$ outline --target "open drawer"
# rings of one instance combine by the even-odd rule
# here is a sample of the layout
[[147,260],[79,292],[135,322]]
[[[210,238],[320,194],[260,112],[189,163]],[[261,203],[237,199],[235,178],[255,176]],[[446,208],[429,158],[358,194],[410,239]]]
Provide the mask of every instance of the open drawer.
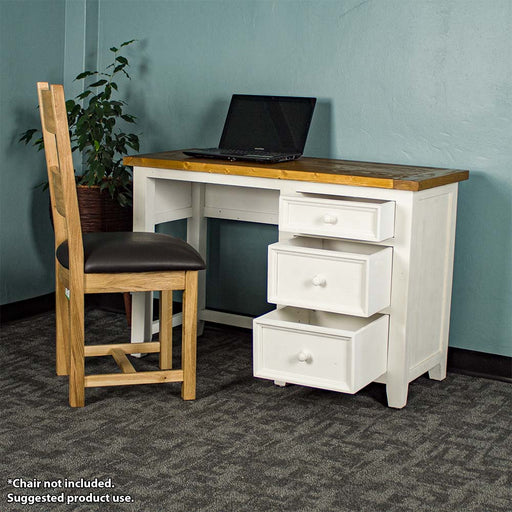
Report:
[[297,237],[289,241],[272,244],[268,247],[268,301],[275,304],[295,306],[345,314],[368,317],[390,305],[392,258],[392,248],[337,240]]
[[284,196],[280,197],[279,216],[279,230],[299,234],[334,237],[376,242],[382,241],[394,236],[395,203],[391,201],[346,197],[333,198],[329,197],[308,195],[309,196]]
[[388,315],[375,315],[370,318],[362,318],[290,307],[286,307],[271,312],[253,320],[253,354],[254,376],[284,382],[350,393],[356,392],[385,373],[387,364]]

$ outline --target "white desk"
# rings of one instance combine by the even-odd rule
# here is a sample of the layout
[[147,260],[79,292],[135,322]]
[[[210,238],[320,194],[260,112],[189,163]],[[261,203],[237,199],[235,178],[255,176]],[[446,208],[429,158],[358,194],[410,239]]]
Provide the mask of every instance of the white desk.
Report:
[[[255,324],[259,332],[273,333],[270,338],[256,337],[255,362],[261,377],[275,380],[278,385],[289,382],[355,393],[369,379],[386,385],[389,406],[399,408],[406,405],[409,382],[428,371],[431,379],[441,380],[445,378],[449,325],[458,182],[467,179],[469,173],[465,171],[307,158],[270,166],[189,158],[178,151],[126,157],[123,163],[134,166],[134,231],[154,231],[156,224],[187,218],[187,239],[204,257],[206,252],[206,219],[210,217],[279,225],[279,243],[268,252],[275,263],[269,266],[269,295],[283,318],[272,317]],[[152,297],[148,294],[133,294],[132,342],[148,341],[155,330],[152,321]],[[299,261],[296,272],[306,272],[316,256],[342,261],[341,267],[333,267],[327,284],[325,276],[315,270],[310,282],[293,282],[278,265],[288,266],[284,253]],[[205,309],[205,275],[200,279],[199,316],[201,320],[251,327],[252,319]],[[286,327],[303,309],[320,310],[320,334],[302,339],[300,331],[286,331]],[[349,386],[334,384],[336,375],[329,380],[315,378],[314,372],[335,372],[338,364],[347,366],[353,382]],[[281,353],[295,337],[328,353],[313,354],[297,346],[297,361]],[[344,267],[355,249],[361,256],[362,265]],[[306,370],[267,368],[280,358],[286,364]],[[351,285],[362,303],[357,304],[343,295]],[[347,346],[338,354],[337,335]],[[365,318],[380,319],[367,329]],[[296,320],[302,325],[314,317],[307,316]],[[384,340],[375,343],[374,327]],[[346,285],[332,282],[342,276]],[[269,353],[283,339],[283,346]],[[339,308],[334,298],[338,292],[340,299]],[[322,343],[323,336],[335,342]]]

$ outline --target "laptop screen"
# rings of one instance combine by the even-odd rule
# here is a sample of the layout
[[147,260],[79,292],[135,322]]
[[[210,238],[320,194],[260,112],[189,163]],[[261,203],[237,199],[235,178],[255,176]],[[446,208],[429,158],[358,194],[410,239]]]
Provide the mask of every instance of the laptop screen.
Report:
[[315,98],[270,96],[242,95],[234,94],[231,101],[219,146],[221,149],[262,150],[271,152],[294,153],[302,153],[304,148],[316,100]]

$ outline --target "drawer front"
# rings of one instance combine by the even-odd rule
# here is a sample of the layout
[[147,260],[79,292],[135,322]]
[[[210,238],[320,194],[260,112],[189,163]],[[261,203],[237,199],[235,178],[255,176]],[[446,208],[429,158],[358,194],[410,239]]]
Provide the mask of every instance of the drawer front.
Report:
[[288,245],[283,243],[269,245],[268,294],[268,302],[366,317],[368,317],[390,305],[392,249],[388,247],[375,247],[376,251],[372,254],[361,254]]
[[[296,308],[286,308],[272,312],[254,320],[254,373],[256,377],[344,392],[354,393],[386,372],[386,365],[388,316],[381,316],[368,322],[365,327],[356,332],[287,320],[283,320],[283,311],[288,312]],[[333,316],[343,317],[343,315],[326,314]]]
[[394,236],[394,225],[395,205],[393,201],[368,200],[347,198],[334,199],[294,196],[284,196],[280,198],[279,230],[293,233],[353,239],[365,241],[382,241]]

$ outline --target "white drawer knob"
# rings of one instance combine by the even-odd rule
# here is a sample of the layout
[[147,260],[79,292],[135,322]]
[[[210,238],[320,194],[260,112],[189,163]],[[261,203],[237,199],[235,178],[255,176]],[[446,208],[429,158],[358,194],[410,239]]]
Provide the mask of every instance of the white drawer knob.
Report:
[[325,214],[322,218],[322,219],[325,224],[329,224],[334,225],[337,223],[338,219],[336,216],[328,214]]
[[322,286],[322,287],[326,285],[326,280],[325,276],[321,275],[315,275],[312,280],[312,284],[315,286]]
[[311,354],[305,351],[301,351],[298,355],[297,357],[300,362],[304,362],[309,363],[311,360],[312,359]]

